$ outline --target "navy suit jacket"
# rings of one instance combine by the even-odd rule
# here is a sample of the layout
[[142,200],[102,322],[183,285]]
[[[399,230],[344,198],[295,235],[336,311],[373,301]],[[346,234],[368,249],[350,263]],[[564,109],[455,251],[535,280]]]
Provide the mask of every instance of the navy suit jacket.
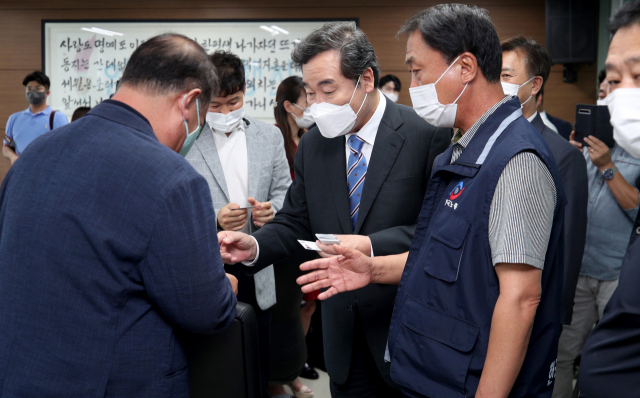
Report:
[[569,140],[570,135],[573,130],[573,127],[571,123],[557,117],[551,115],[547,112],[547,117],[551,123],[555,125],[558,131],[558,134],[567,140]]
[[580,271],[585,246],[587,223],[588,187],[587,164],[582,152],[549,128],[545,126],[541,117],[538,113],[532,121],[532,125],[540,132],[550,148],[558,169],[567,200],[564,216],[564,271],[562,307],[561,315],[563,324],[570,325],[572,317],[575,293]]
[[3,397],[189,397],[187,363],[184,351],[176,335],[184,331],[212,333],[228,326],[235,317],[236,300],[224,272],[217,242],[214,213],[207,183],[182,157],[159,142],[146,119],[131,108],[117,101],[106,101],[79,120],[40,137],[28,147],[7,174],[0,192],[0,393]]

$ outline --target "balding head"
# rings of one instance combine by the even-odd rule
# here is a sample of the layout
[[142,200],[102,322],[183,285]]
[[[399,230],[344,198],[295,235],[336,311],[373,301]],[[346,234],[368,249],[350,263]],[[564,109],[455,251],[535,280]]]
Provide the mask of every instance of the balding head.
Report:
[[127,64],[120,84],[145,93],[149,95],[168,95],[185,92],[199,88],[201,92],[199,105],[205,113],[211,99],[216,96],[219,89],[219,83],[215,69],[204,49],[193,40],[178,34],[163,34],[152,38],[142,44],[135,50]]

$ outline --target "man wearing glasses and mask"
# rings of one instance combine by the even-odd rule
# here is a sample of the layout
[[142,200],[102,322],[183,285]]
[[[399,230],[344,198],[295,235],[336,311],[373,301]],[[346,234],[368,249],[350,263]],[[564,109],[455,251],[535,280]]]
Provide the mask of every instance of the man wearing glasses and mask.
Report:
[[50,80],[45,74],[39,71],[36,71],[24,77],[23,84],[26,88],[26,98],[30,105],[26,110],[12,114],[8,119],[5,132],[3,151],[3,156],[10,160],[12,165],[17,160],[20,155],[30,143],[41,135],[49,131],[62,126],[68,124],[68,118],[61,112],[53,111],[47,104],[47,98],[50,93]]

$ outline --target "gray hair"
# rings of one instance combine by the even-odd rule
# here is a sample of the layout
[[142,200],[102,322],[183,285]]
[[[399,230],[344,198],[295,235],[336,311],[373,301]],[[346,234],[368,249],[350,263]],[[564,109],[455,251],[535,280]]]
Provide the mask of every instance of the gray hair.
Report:
[[356,82],[361,75],[369,68],[373,70],[374,80],[374,87],[378,87],[379,83],[380,69],[374,49],[364,33],[352,20],[347,22],[336,22],[328,23],[310,33],[295,47],[292,53],[292,60],[295,67],[300,68],[318,54],[331,50],[339,51],[341,59],[341,72],[343,76]]

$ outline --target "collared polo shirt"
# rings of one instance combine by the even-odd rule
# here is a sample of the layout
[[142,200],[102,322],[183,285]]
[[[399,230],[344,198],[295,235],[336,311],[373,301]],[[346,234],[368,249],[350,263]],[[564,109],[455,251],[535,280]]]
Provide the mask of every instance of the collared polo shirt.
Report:
[[[12,114],[8,119],[5,132],[10,138],[14,140],[16,146],[15,151],[19,156],[29,144],[38,137],[52,129],[49,125],[50,117],[52,110],[49,106],[46,109],[33,115],[30,107],[23,111]],[[54,114],[53,128],[57,128],[65,125],[69,123],[67,117],[59,111]]]

